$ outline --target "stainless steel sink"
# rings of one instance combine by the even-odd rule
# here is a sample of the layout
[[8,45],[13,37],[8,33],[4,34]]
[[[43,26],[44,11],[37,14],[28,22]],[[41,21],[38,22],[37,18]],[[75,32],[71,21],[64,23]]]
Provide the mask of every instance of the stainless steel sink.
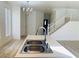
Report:
[[38,39],[40,38],[35,39],[31,38],[33,39],[27,39],[27,40],[24,45],[22,49],[22,53],[26,53],[35,52],[33,53],[37,52],[42,53],[50,51],[49,50],[48,43],[46,43],[46,29],[43,27],[41,27],[37,30],[36,35],[37,35],[39,29],[41,29],[45,30],[45,34],[44,32],[45,38],[43,39]]
[[[21,52],[24,53],[47,53],[50,49],[48,47],[48,42],[47,44],[45,40],[27,40],[23,47]],[[52,51],[52,50],[51,49],[51,51]]]

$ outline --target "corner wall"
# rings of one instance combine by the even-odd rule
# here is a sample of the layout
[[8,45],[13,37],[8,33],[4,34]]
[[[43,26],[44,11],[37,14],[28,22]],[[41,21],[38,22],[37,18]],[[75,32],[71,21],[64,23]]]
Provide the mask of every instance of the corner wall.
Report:
[[23,36],[27,35],[26,30],[26,19],[27,21],[26,17],[27,18],[25,10],[24,12],[22,8],[21,9],[21,36],[25,35]]
[[17,6],[13,6],[12,9],[12,37],[15,39],[20,39],[20,7]]
[[33,9],[32,14],[31,12],[29,16],[27,16],[26,24],[27,34],[27,35],[31,34],[29,35],[35,35],[38,28],[44,25],[43,24],[44,13],[40,11],[34,10]]

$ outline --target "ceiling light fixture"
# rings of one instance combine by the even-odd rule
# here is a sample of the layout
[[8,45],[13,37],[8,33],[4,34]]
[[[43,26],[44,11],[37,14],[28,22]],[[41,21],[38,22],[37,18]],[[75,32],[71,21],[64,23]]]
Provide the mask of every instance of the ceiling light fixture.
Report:
[[27,16],[28,15],[32,12],[33,8],[30,7],[30,4],[28,0],[27,3],[27,7],[25,7],[24,6],[23,11],[26,11]]
[[22,8],[24,12],[25,10],[24,6],[23,8]]

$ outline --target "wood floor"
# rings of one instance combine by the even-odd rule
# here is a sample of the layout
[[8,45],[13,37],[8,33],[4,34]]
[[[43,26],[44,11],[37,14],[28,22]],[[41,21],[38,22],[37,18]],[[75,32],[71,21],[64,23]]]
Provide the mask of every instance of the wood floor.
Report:
[[62,45],[72,53],[77,57],[79,58],[79,41],[57,41]]
[[0,58],[13,57],[17,54],[16,53],[20,46],[23,42],[25,40],[16,40],[14,39],[12,40],[8,43],[2,48],[0,50]]

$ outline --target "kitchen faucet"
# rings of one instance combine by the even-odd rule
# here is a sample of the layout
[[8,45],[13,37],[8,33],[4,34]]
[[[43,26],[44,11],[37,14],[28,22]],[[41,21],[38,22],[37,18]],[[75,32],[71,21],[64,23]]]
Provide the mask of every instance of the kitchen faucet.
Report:
[[44,33],[45,37],[45,41],[46,41],[46,29],[43,27],[39,27],[36,33],[36,36],[38,32],[41,28],[42,29],[45,31]]
[[43,40],[38,40],[38,37],[37,40],[31,39],[32,40],[27,40],[27,41],[24,47],[22,52],[34,51],[38,51],[42,53],[43,52],[47,52],[49,48],[47,41],[46,43],[46,29],[43,27],[39,27],[37,31],[36,30],[36,35],[37,35],[39,30],[42,29],[45,31],[44,33],[45,37]]

